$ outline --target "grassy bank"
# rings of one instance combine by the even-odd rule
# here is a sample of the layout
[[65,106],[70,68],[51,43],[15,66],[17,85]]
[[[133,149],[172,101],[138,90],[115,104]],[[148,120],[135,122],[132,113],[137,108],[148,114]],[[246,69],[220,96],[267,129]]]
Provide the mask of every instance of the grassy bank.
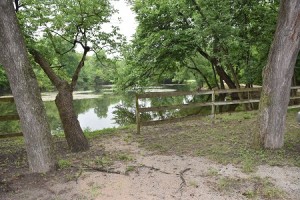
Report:
[[[100,131],[88,132],[84,132],[93,145],[99,144],[108,137],[115,137],[122,136],[126,142],[138,142],[140,146],[158,154],[199,156],[203,156],[223,164],[231,163],[242,168],[244,172],[250,172],[254,171],[256,166],[263,164],[282,166],[286,165],[300,167],[300,128],[295,119],[297,111],[293,110],[288,112],[287,121],[287,129],[285,137],[285,143],[282,149],[273,151],[261,149],[259,150],[252,148],[252,141],[253,135],[257,130],[257,111],[219,114],[214,121],[208,117],[204,117],[196,120],[185,122],[146,127],[142,127],[140,135],[136,135],[136,129],[135,125],[119,128],[105,129]],[[0,142],[0,157],[2,158],[1,167],[6,168],[12,165],[21,168],[27,167],[27,161],[23,137],[3,139]],[[55,145],[58,159],[67,159],[71,155],[76,160],[77,155],[70,153],[62,134],[54,137]],[[91,156],[88,156],[92,161],[94,152],[90,152]],[[98,151],[103,151],[100,145]],[[83,154],[89,154],[88,151]]]
[[253,134],[257,131],[257,111],[219,114],[214,121],[207,117],[192,121],[173,124],[148,127],[143,127],[140,135],[136,139],[143,147],[161,154],[173,154],[180,155],[203,156],[223,164],[231,163],[242,167],[244,172],[250,172],[254,170],[256,165],[265,164],[281,166],[286,165],[300,167],[300,159],[299,155],[300,151],[300,127],[296,121],[296,110],[288,111],[287,122],[287,131],[286,131],[284,147],[279,150],[267,150],[261,149],[259,150],[252,148],[252,142]]

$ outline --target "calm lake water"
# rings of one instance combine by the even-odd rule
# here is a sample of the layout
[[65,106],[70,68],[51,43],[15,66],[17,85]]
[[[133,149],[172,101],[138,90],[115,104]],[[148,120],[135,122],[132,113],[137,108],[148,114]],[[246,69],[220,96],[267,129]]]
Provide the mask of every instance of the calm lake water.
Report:
[[[107,128],[117,127],[131,123],[134,123],[135,119],[135,109],[134,94],[118,95],[111,93],[107,93],[107,89],[106,92],[94,93],[90,91],[82,91],[74,93],[74,106],[78,115],[78,119],[83,130],[87,130],[92,131]],[[56,106],[53,100],[55,97],[55,93],[45,93],[43,96],[47,114],[51,127],[52,133],[62,132],[62,128]],[[186,103],[195,100],[191,97],[169,97],[163,99],[159,98],[151,100],[147,99],[141,103],[146,106],[154,106],[176,104]],[[180,110],[175,110],[171,112],[146,113],[143,117],[149,119],[161,119],[166,117],[179,115]],[[14,132],[20,130],[18,122],[14,121],[15,122],[0,122],[0,132]],[[180,85],[172,85],[170,86],[160,87],[149,89],[151,91],[159,91],[163,92],[165,91],[186,90],[190,89],[186,86]],[[0,105],[0,111],[2,115],[16,113],[15,106],[9,103],[4,103]]]

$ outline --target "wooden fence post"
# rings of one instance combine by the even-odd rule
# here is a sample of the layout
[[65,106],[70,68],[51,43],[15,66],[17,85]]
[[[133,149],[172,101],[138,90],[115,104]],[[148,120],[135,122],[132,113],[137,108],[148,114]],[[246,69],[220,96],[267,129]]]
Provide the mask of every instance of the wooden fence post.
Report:
[[214,119],[215,116],[215,90],[212,90],[212,107],[211,114]]
[[139,103],[138,101],[139,97],[137,93],[136,92],[136,118],[137,130],[137,134],[140,134],[140,118]]

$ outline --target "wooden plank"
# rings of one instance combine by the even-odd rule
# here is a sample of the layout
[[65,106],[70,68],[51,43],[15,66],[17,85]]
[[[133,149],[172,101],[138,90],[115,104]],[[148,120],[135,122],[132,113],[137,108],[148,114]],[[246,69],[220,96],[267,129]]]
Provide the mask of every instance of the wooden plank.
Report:
[[[260,92],[262,88],[244,88],[242,89],[234,89],[202,91],[196,92],[170,92],[164,93],[158,92],[139,94],[137,94],[137,100],[140,98],[166,97],[175,96],[197,95],[201,95],[201,94],[205,95],[210,94],[208,95],[227,93],[231,93],[248,92],[248,96],[249,96],[249,92]],[[160,111],[172,109],[189,108],[207,106],[215,106],[235,104],[254,103],[259,103],[260,99],[248,99],[244,100],[237,100],[229,101],[215,102],[195,103],[166,106],[156,107],[138,108],[138,112]],[[154,120],[152,121],[140,122],[141,127],[142,126],[148,126],[160,124],[180,122],[199,118],[199,114],[198,116],[192,116],[177,118],[168,119],[160,120]],[[289,106],[288,109],[299,108],[300,108],[300,105],[292,105],[294,106]],[[300,89],[300,86],[293,86],[295,87],[291,87],[291,89]],[[296,99],[300,99],[300,97],[296,96],[297,97],[290,97],[291,100]]]
[[212,104],[211,109],[211,113],[214,119],[215,117],[215,96],[216,94],[214,90],[211,97],[212,98],[211,102]]
[[196,95],[205,95],[210,94],[210,96],[213,92],[214,91],[216,95],[217,94],[228,93],[248,92],[257,92],[261,91],[261,88],[243,88],[241,89],[231,89],[217,90],[212,90],[194,91],[185,91],[177,92],[179,91],[173,92],[150,92],[139,94],[137,94],[138,98],[146,98],[163,97],[177,96]]
[[0,97],[0,102],[14,102],[14,98],[12,97]]
[[294,105],[292,106],[288,106],[288,109],[300,108],[300,105]]
[[180,104],[168,106],[151,107],[139,108],[139,111],[142,112],[159,111],[169,110],[173,109],[177,109],[192,108],[197,107],[210,106],[213,104],[210,102],[207,102],[203,103],[196,103],[184,104]]
[[5,133],[0,133],[0,138],[7,138],[14,137],[23,136],[22,132],[18,132],[20,133],[7,133],[3,134]]
[[[149,126],[162,124],[171,123],[182,122],[192,120],[198,119],[204,116],[198,115],[194,116],[190,116],[178,118],[167,119],[161,120],[157,120],[141,122],[141,125],[144,126]],[[297,105],[293,106],[289,106],[288,109],[299,108],[300,108],[300,105]],[[259,100],[256,100],[256,102],[259,102]]]
[[256,92],[261,91],[261,88],[242,88],[240,89],[227,89],[219,90],[215,90],[215,94],[229,93],[233,93],[248,92]]
[[214,105],[219,105],[217,106],[224,105],[238,104],[249,103],[255,103],[261,101],[258,99],[254,99],[252,100],[235,100],[229,101],[215,102]]
[[211,106],[229,105],[234,104],[252,103],[256,103],[259,102],[259,99],[255,99],[251,100],[239,100],[227,101],[217,102],[211,103],[213,102],[198,103],[182,104],[167,106],[153,107],[139,108],[139,111],[142,112],[148,112],[152,111],[156,112],[157,111],[161,111],[175,109],[182,109],[198,107]]
[[0,121],[10,121],[19,120],[20,119],[18,115],[14,114],[16,115],[12,115],[0,116]]
[[136,118],[137,130],[137,134],[140,134],[140,125],[141,127],[140,120],[140,110],[139,106],[138,97],[136,94]]
[[198,115],[195,115],[191,116],[176,118],[168,119],[152,121],[147,121],[141,122],[141,125],[144,126],[149,126],[161,124],[171,123],[187,121],[192,120],[198,119],[204,116]]
[[294,96],[289,98],[291,99],[289,100],[300,99],[300,96]]
[[300,86],[292,86],[291,89],[300,89]]
[[139,99],[143,98],[147,98],[162,97],[180,96],[193,95],[199,95],[212,94],[212,91],[210,90],[204,90],[202,91],[198,91],[200,92],[195,91],[191,91],[171,92],[153,92],[138,94],[137,95]]

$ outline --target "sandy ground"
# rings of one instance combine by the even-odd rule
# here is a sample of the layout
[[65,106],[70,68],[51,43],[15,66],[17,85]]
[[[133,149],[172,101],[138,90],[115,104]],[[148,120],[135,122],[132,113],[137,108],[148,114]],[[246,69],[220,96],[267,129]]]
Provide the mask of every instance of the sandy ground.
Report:
[[[252,182],[247,181],[254,177],[258,177],[269,180],[278,188],[287,194],[279,198],[281,199],[300,199],[300,169],[296,167],[281,167],[259,166],[256,172],[249,174],[242,173],[240,169],[230,165],[221,165],[204,158],[198,157],[156,155],[143,149],[139,148],[137,143],[127,143],[121,138],[114,137],[103,141],[103,144],[106,151],[118,151],[127,152],[133,159],[127,162],[116,161],[111,168],[113,172],[120,172],[120,174],[92,171],[84,171],[79,175],[77,180],[66,181],[62,179],[56,179],[44,182],[38,187],[23,188],[5,196],[0,196],[0,199],[7,199],[15,200],[22,199],[34,200],[38,199],[45,200],[51,199],[60,200],[73,200],[77,199],[102,200],[177,200],[187,200],[191,199],[206,200],[225,200],[223,199],[233,200],[248,199],[247,192],[251,188],[260,187]],[[242,184],[234,184],[227,187],[226,182],[222,183],[226,178]],[[254,199],[264,199],[262,196]]]

